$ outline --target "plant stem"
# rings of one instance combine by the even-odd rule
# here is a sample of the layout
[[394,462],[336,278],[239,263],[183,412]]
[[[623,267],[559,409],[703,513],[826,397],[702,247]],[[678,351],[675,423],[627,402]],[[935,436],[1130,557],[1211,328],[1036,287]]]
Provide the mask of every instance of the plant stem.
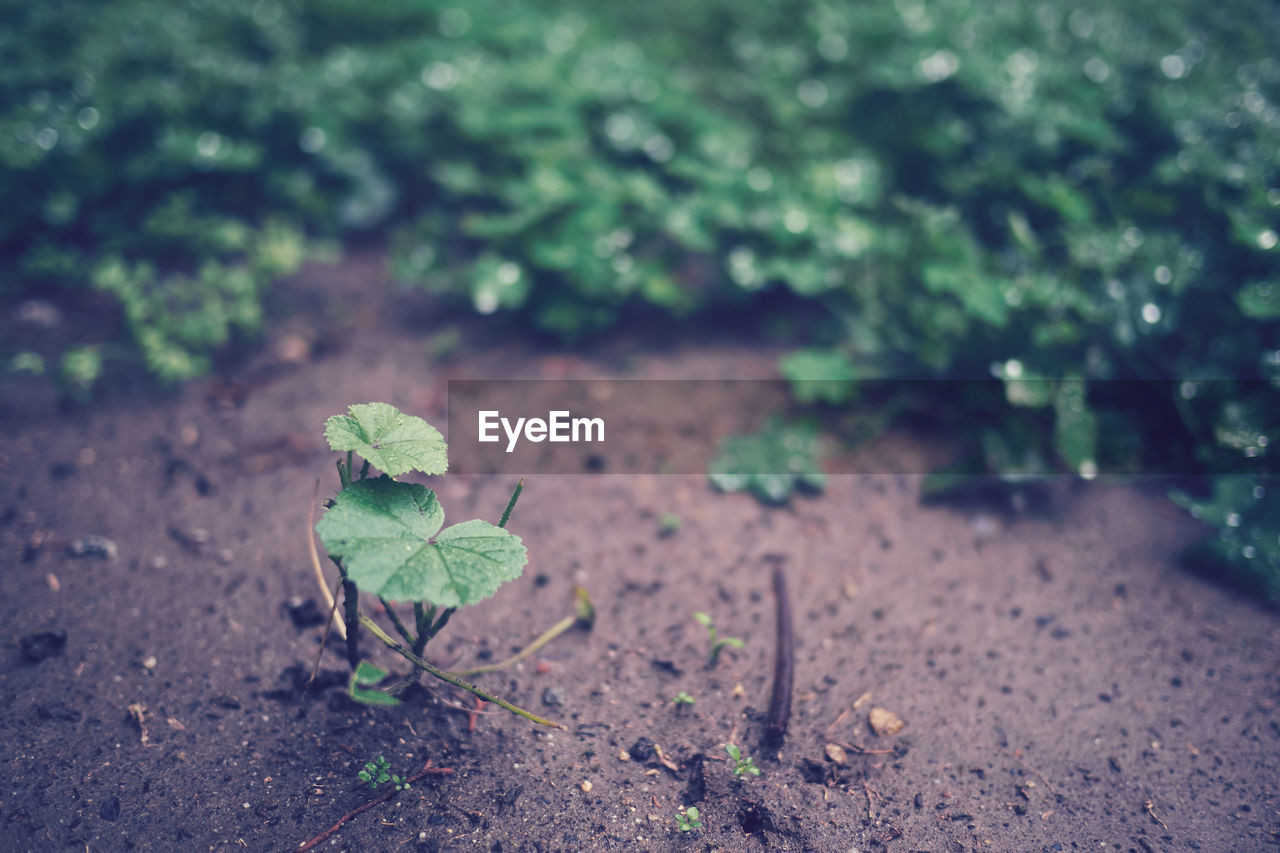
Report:
[[354,582],[350,581],[343,572],[342,586],[344,599],[344,619],[347,631],[347,654],[349,665],[353,670],[357,667],[360,661],[358,638],[358,628],[361,616],[358,610],[358,590]]
[[385,599],[379,596],[379,601],[383,606],[389,618],[396,630],[408,643],[412,644],[416,643],[416,639],[409,631],[407,627],[390,603]]
[[567,730],[565,726],[541,717],[496,697],[450,673],[436,667],[401,646],[370,618],[364,614],[359,614],[359,621],[389,648],[404,657],[419,668],[437,678],[469,692],[483,700],[493,703],[532,722],[549,727]]
[[501,517],[498,527],[504,528],[510,517],[510,516],[523,489],[524,481],[523,476],[518,482]]
[[435,606],[426,607],[420,602],[414,602],[414,608],[417,637],[413,642],[413,651],[415,655],[421,656],[432,636],[429,631],[432,622],[435,616],[436,610]]
[[438,620],[431,628],[428,635],[428,640],[434,638],[445,626],[455,612],[457,608],[446,608],[441,614]]

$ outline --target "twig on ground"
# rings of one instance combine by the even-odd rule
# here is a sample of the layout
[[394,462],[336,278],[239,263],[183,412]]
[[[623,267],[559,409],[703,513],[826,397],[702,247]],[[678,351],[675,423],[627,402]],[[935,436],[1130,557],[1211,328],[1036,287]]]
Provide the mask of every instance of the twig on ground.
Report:
[[766,726],[766,740],[770,745],[780,748],[786,735],[790,716],[794,674],[794,641],[790,609],[785,578],[780,566],[775,566],[773,572],[773,587],[776,599],[776,627],[777,641],[775,659],[773,688]]
[[1165,822],[1155,813],[1153,800],[1147,799],[1145,803],[1145,809],[1149,816],[1167,832],[1169,828]]
[[[312,850],[339,831],[343,825],[360,814],[380,804],[388,801],[398,793],[393,787],[382,795],[361,805],[342,816],[332,827],[300,845],[297,849],[297,853],[305,853]],[[423,767],[418,773],[406,780],[409,783],[415,783],[429,774],[440,775],[453,774],[453,768],[435,768],[431,759],[427,759]]]

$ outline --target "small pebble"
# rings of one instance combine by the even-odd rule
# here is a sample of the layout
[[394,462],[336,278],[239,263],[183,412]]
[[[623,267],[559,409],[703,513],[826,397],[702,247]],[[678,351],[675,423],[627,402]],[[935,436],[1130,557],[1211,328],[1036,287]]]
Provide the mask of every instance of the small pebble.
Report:
[[223,565],[229,565],[234,562],[234,553],[229,549],[223,549],[218,552],[218,561]]
[[153,655],[145,658],[142,662],[142,667],[149,671],[154,671],[158,664],[157,658]]
[[653,758],[655,753],[654,748],[654,743],[649,737],[640,737],[630,748],[628,751],[631,757],[638,761],[644,762]]
[[544,705],[551,707],[556,707],[563,706],[565,702],[566,696],[564,689],[559,687],[547,687],[542,694],[542,701]]
[[593,788],[593,783],[589,780],[584,780],[580,785],[581,790],[585,793],[591,792]]
[[883,708],[875,707],[869,713],[869,723],[874,732],[879,736],[892,736],[901,731],[905,724],[897,715]]
[[92,535],[74,540],[68,547],[68,552],[71,556],[80,557],[94,557],[109,561],[116,560],[118,550],[115,542],[105,537]]

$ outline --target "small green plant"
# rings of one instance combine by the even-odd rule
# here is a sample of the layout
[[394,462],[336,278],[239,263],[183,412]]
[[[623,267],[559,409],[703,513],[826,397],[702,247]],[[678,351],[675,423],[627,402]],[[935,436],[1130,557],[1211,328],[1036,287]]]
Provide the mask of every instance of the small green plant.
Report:
[[660,537],[669,537],[678,532],[682,524],[681,517],[673,513],[663,513],[658,520]]
[[826,479],[819,463],[819,437],[816,429],[807,424],[788,424],[772,417],[757,434],[732,436],[723,442],[709,467],[709,479],[715,487],[726,492],[749,491],[765,504],[784,504],[796,490],[819,491],[825,486]]
[[[424,486],[394,479],[410,471],[442,475],[447,468],[447,445],[437,429],[382,402],[350,406],[349,414],[332,417],[326,422],[325,435],[331,449],[347,454],[336,463],[342,487],[315,528],[340,574],[348,660],[353,670],[349,695],[366,704],[393,705],[400,701],[392,694],[417,680],[420,670],[539,724],[557,728],[557,724],[501,700],[422,659],[426,647],[458,609],[490,597],[501,584],[520,576],[528,558],[521,539],[504,529],[524,485],[518,483],[497,525],[478,519],[444,527],[445,514],[434,492]],[[361,627],[416,667],[411,676],[385,691],[376,686],[388,673],[360,658],[358,640]],[[358,608],[361,591],[377,596],[403,645]],[[413,626],[407,625],[392,605],[396,601],[413,602]],[[363,461],[357,474],[354,462],[357,453]],[[371,478],[371,467],[383,473]]]
[[408,790],[411,786],[409,782],[400,776],[390,773],[390,764],[384,755],[379,754],[375,761],[367,762],[362,770],[357,773],[358,778],[372,790],[376,790],[380,784],[392,784],[396,791]]
[[735,764],[733,771],[734,776],[741,779],[748,775],[759,776],[762,771],[755,764],[753,759],[748,756],[743,756],[739,747],[735,744],[726,744],[726,751]]
[[693,615],[695,620],[708,629],[710,648],[708,665],[714,667],[718,662],[720,654],[725,647],[740,649],[745,645],[742,640],[734,637],[721,637],[713,624],[711,617],[706,612],[695,612]]
[[702,828],[703,824],[700,819],[700,812],[698,808],[694,806],[690,806],[677,813],[676,818],[679,831],[683,832],[687,832]]
[[696,699],[691,695],[682,689],[671,700],[674,705],[679,706],[691,706],[696,703]]

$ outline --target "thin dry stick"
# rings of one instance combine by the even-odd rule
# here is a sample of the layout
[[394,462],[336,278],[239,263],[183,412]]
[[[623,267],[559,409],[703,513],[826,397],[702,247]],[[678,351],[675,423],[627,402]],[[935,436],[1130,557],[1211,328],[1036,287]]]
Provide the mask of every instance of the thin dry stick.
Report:
[[1037,777],[1044,784],[1051,795],[1057,799],[1061,799],[1047,778],[1024,761],[1019,758],[1019,762],[1024,769]]
[[[336,604],[336,598],[334,594],[330,594],[321,566],[317,548],[315,544],[314,521],[314,512],[318,496],[319,484],[319,477],[315,482],[315,489],[309,506],[307,522],[307,541],[310,558],[315,575],[325,601],[330,607],[332,611]],[[347,637],[345,623],[339,622],[336,625],[339,636],[345,641]]]
[[334,623],[334,618],[336,611],[337,604],[336,595],[338,587],[341,583],[340,579],[337,586],[335,585],[334,597],[331,604],[325,629],[322,635],[322,642],[317,654],[310,677],[306,686],[308,689],[317,677],[331,627]]
[[876,750],[868,749],[860,745],[841,741],[830,741],[833,743],[850,752],[868,755],[886,755],[895,754],[893,749]]
[[776,644],[773,690],[766,725],[766,741],[780,749],[786,735],[791,709],[794,674],[794,641],[791,614],[784,575],[780,566],[775,566],[772,577],[776,603]]
[[1167,825],[1154,811],[1154,802],[1149,798],[1145,803],[1145,809],[1152,819],[1162,827],[1166,832],[1169,829]]
[[[341,817],[332,827],[306,842],[302,843],[297,849],[297,853],[305,853],[312,850],[339,831],[344,824],[360,814],[382,803],[389,801],[398,792],[393,788],[382,795],[361,805]],[[429,774],[445,775],[454,773],[452,768],[433,768],[431,759],[428,759],[421,770],[406,781],[411,784],[418,781]]]

